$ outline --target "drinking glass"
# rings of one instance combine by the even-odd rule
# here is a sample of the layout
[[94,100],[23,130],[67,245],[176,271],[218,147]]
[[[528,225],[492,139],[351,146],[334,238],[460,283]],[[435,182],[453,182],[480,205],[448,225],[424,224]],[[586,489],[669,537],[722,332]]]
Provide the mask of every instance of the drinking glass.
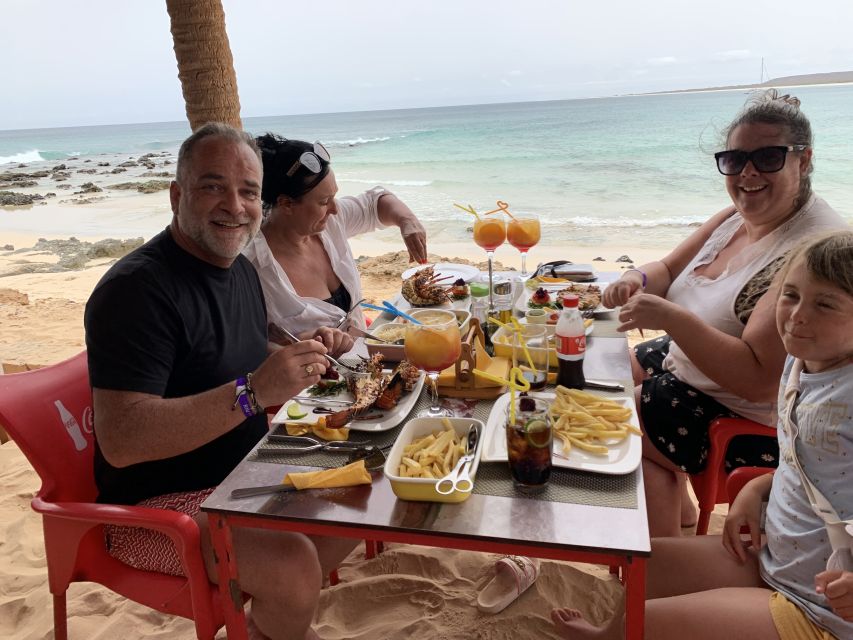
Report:
[[511,245],[520,251],[522,260],[521,279],[526,280],[528,276],[526,268],[526,257],[528,250],[539,242],[541,237],[541,230],[539,218],[531,215],[517,216],[509,221],[506,234],[507,240]]
[[513,422],[508,408],[505,426],[509,467],[516,489],[524,493],[533,494],[543,491],[550,477],[552,462],[552,427],[547,403],[540,399],[524,396],[515,398],[515,418]]
[[456,362],[461,353],[461,337],[456,315],[452,311],[432,310],[412,311],[411,316],[424,324],[409,323],[406,327],[405,342],[405,352],[407,360],[413,365],[426,372],[431,382],[431,407],[419,413],[417,417],[441,417],[453,415],[449,410],[441,408],[438,398],[437,381],[439,373]]
[[491,313],[495,311],[493,292],[493,257],[495,249],[505,242],[507,234],[506,224],[502,218],[491,218],[483,217],[476,220],[474,224],[474,242],[486,250],[488,261],[489,285],[489,312]]
[[[522,324],[522,330],[513,332],[512,337],[512,364],[521,368],[523,377],[530,382],[530,391],[536,391],[543,389],[546,385],[549,366],[549,350],[547,330],[546,325],[532,324]],[[530,368],[530,363],[522,345],[522,338],[527,346],[527,350],[533,365],[533,369]]]

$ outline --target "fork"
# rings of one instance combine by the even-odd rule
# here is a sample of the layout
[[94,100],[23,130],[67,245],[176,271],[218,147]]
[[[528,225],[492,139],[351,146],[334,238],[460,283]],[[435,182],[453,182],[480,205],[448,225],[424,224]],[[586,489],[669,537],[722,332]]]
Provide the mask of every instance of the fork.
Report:
[[[295,343],[302,341],[286,329],[272,322],[268,325],[276,331],[281,333]],[[335,365],[355,373],[362,373],[357,369],[348,365],[344,364],[325,353],[325,358],[330,362]]]
[[347,321],[350,317],[353,312],[358,308],[361,303],[366,301],[366,298],[362,298],[362,299],[355,303],[349,311],[341,318],[336,327],[336,328],[340,329]]
[[397,341],[393,341],[384,339],[369,332],[364,330],[357,327],[350,327],[350,331],[357,333],[363,337],[372,339],[386,344],[393,345],[398,344]]

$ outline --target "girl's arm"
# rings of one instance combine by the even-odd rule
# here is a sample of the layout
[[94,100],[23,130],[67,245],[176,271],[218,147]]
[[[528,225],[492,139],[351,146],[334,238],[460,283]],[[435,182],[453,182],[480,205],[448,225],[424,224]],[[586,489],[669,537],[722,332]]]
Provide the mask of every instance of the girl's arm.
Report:
[[740,535],[741,527],[748,526],[751,546],[756,550],[761,549],[761,533],[760,526],[761,506],[769,496],[773,478],[773,473],[768,473],[752,480],[745,485],[732,504],[725,521],[721,544],[742,564],[747,560],[747,552]]

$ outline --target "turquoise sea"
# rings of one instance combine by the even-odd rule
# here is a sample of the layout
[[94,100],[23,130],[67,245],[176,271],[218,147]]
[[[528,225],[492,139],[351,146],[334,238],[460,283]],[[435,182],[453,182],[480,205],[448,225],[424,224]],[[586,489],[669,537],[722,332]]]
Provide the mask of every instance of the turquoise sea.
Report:
[[[469,203],[479,210],[491,208],[498,199],[508,202],[512,211],[536,213],[542,218],[546,243],[549,229],[569,232],[577,243],[596,244],[617,234],[641,242],[665,236],[684,237],[691,227],[728,203],[723,180],[714,167],[712,153],[720,148],[720,131],[749,97],[745,91],[724,91],[560,101],[291,116],[244,118],[244,127],[253,133],[272,131],[288,137],[322,141],[331,151],[335,172],[343,195],[381,183],[400,195],[433,231],[443,233],[446,240],[463,237],[470,220],[451,203]],[[189,132],[186,122],[172,122],[28,130],[0,130],[0,171],[14,169],[22,161],[32,168],[44,161],[55,163],[72,156],[135,155],[153,151],[174,151]],[[853,220],[853,84],[785,89],[799,97],[815,131],[815,190],[847,218]]]

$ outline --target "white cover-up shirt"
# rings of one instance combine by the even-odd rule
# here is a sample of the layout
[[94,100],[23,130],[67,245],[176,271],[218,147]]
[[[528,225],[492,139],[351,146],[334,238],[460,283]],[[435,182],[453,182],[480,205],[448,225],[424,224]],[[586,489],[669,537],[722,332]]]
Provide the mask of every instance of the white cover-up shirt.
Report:
[[[743,224],[743,217],[737,212],[724,221],[712,234],[703,247],[669,287],[666,299],[694,313],[709,325],[729,335],[741,338],[745,325],[735,316],[736,297],[753,276],[770,263],[813,234],[848,227],[846,223],[823,199],[812,195],[803,207],[782,225],[732,258],[723,273],[713,279],[693,273],[697,267],[711,263]],[[674,340],[662,366],[682,381],[701,391],[742,416],[766,425],[776,425],[776,404],[750,402],[724,389],[701,372],[688,358]]]
[[[810,503],[801,478],[792,461],[791,445],[784,426],[780,424],[778,432],[780,454],[779,466],[774,475],[766,516],[766,543],[760,554],[761,575],[766,582],[804,610],[809,618],[839,638],[853,638],[853,623],[845,621],[831,611],[825,597],[815,592],[814,576],[825,569],[832,550],[823,519],[816,514]],[[853,365],[849,364],[839,368],[817,373],[801,373],[799,401],[795,413],[798,435],[796,439],[796,455],[806,475],[830,503],[842,521],[853,517],[853,494],[850,490],[850,472],[853,455]],[[786,362],[779,394],[779,407],[785,408],[784,389],[795,359],[789,356]]]
[[[338,307],[318,298],[299,296],[284,270],[274,257],[262,230],[253,239],[243,252],[257,270],[264,293],[269,322],[274,322],[297,334],[324,326],[336,327],[345,313]],[[379,186],[357,196],[349,196],[336,199],[337,215],[328,216],[326,228],[319,234],[334,273],[349,293],[353,304],[360,300],[362,296],[359,274],[347,239],[362,233],[384,228],[378,217],[378,199],[389,192]],[[362,328],[366,327],[362,311],[358,307],[350,316],[352,325]]]

